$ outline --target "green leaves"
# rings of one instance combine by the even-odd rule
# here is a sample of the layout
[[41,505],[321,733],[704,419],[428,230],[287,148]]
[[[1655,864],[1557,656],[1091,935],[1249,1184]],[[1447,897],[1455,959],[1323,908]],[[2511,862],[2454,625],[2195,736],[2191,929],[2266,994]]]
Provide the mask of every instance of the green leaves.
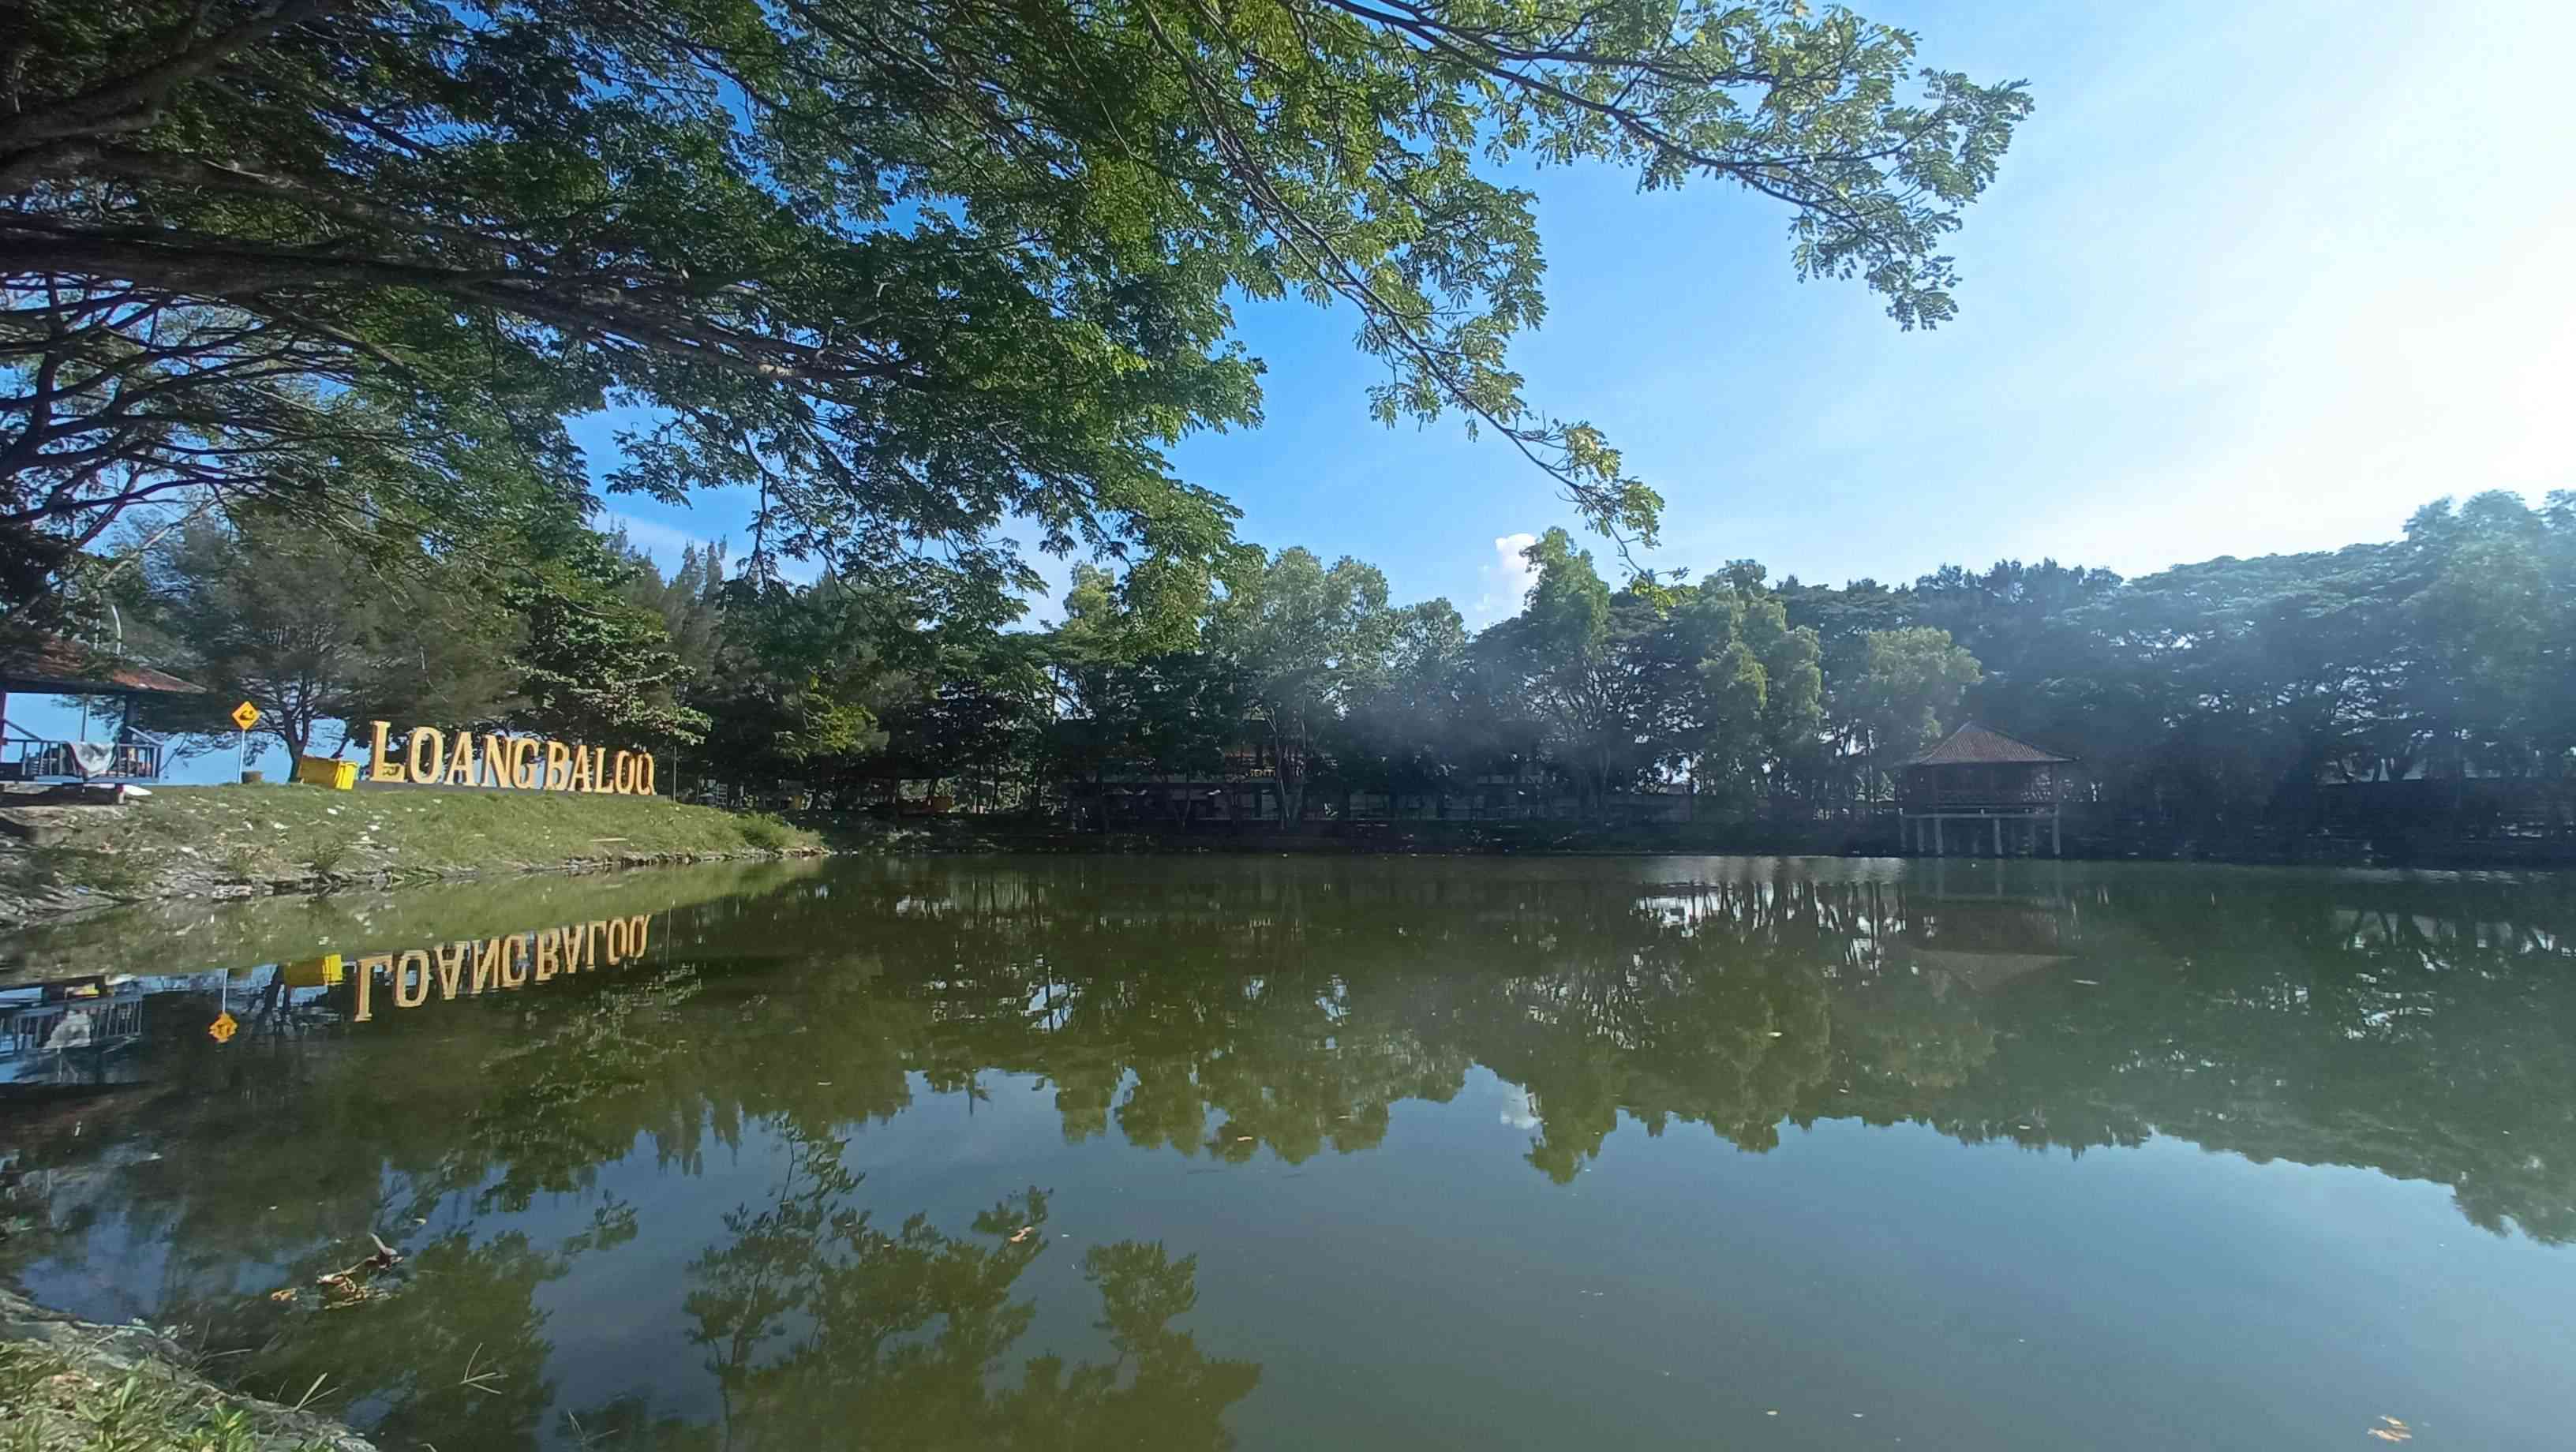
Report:
[[505,589],[503,599],[522,624],[522,642],[513,657],[521,673],[511,722],[549,735],[596,744],[696,745],[711,724],[706,714],[683,703],[683,694],[695,683],[660,615],[620,593],[650,567],[611,551],[608,542],[583,530],[573,534],[563,557]]
[[348,8],[294,0],[142,0],[106,11],[53,0],[32,6],[0,105],[0,176],[18,205],[0,213],[0,345],[25,431],[0,443],[0,539],[34,580],[130,504],[176,490],[266,494],[315,440],[342,431],[324,405],[352,391],[395,409],[416,462],[464,510],[479,481],[442,438],[577,478],[558,420],[613,400],[647,410],[610,482],[671,500],[716,487],[758,494],[754,555],[821,556],[845,577],[886,576],[988,617],[1033,579],[999,528],[1032,520],[1041,548],[1219,571],[1231,547],[1232,508],[1173,473],[1166,450],[1192,432],[1259,422],[1258,364],[1231,341],[1233,293],[1350,305],[1362,348],[1388,365],[1365,406],[1386,423],[1454,415],[1502,435],[1622,548],[1653,543],[1662,503],[1595,426],[1536,407],[1508,358],[1511,340],[1544,318],[1543,261],[1529,194],[1494,178],[1517,161],[1631,167],[1648,188],[1714,180],[1750,187],[1786,207],[1798,275],[1864,279],[1908,328],[1950,317],[1956,274],[1940,244],[1985,185],[2029,104],[2022,90],[1915,67],[1915,38],[1836,10],[1662,0],[1574,6],[1551,0],[1125,0],[990,7],[951,0],[539,0],[491,14],[416,0]]

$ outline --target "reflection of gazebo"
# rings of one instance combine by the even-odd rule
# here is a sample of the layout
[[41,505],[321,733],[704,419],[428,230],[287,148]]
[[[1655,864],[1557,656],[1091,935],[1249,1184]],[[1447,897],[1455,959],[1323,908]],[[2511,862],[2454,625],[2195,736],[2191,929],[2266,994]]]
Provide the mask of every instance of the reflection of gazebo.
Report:
[[2075,761],[1972,722],[1961,726],[1946,739],[1903,766],[1899,789],[1900,818],[1915,851],[1946,852],[1945,823],[1967,823],[1966,848],[1973,854],[1977,845],[1976,823],[1990,823],[1992,852],[2002,857],[2006,846],[2005,823],[2015,823],[2015,835],[2036,855],[2039,824],[2050,826],[2050,850],[2062,856],[2061,804]]
[[159,671],[125,661],[94,659],[75,644],[57,637],[50,637],[0,654],[0,744],[18,749],[16,760],[0,760],[0,780],[158,778],[163,764],[160,745],[146,741],[97,743],[51,740],[16,731],[5,719],[9,695],[15,694],[129,698],[146,695],[203,695],[204,688]]
[[1905,903],[1907,927],[1898,940],[1904,955],[1918,966],[1978,993],[1990,991],[2005,983],[2073,959],[2077,955],[2068,939],[2072,920],[2046,906],[2006,900],[1912,896]]
[[105,1056],[128,1048],[140,1040],[144,997],[140,985],[130,981],[113,985],[97,974],[0,988],[0,1085],[35,1081],[70,1068],[73,1055],[80,1054],[93,1073]]
[[2070,960],[2067,955],[1979,953],[1913,948],[1908,953],[1920,966],[1976,993],[1987,993],[2010,981]]

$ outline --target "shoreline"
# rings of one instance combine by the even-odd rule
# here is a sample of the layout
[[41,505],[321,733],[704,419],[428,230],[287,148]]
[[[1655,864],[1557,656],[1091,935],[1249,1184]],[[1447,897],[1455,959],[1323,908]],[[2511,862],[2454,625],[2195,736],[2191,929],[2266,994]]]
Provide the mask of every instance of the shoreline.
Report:
[[764,860],[820,854],[827,849],[818,835],[764,814],[731,812],[650,797],[455,791],[337,791],[295,783],[158,790],[149,798],[116,805],[0,805],[0,931],[17,931],[157,902],[215,903],[679,864]]
[[[1626,826],[1557,822],[1316,821],[1292,832],[1271,823],[1210,823],[1105,832],[1033,826],[1022,819],[965,817],[885,819],[843,814],[804,814],[793,819],[839,849],[926,855],[1135,855],[1139,854],[1517,856],[1749,856],[1969,862],[2019,861],[2128,862],[2466,871],[2576,869],[2576,838],[2443,838],[2438,840],[2295,837],[2259,829],[2219,838],[2119,836],[2069,826],[2063,857],[2040,852],[1926,854],[1904,850],[1895,832],[1828,822],[1807,829],[1727,822]],[[875,833],[873,838],[853,837],[854,827]]]
[[835,855],[827,848],[795,848],[569,858],[552,862],[498,863],[486,868],[389,868],[364,874],[284,876],[239,882],[175,883],[138,896],[113,896],[83,888],[56,886],[26,895],[0,895],[0,934],[70,924],[130,909],[174,902],[251,903],[280,898],[324,899],[339,895],[544,877],[575,877],[659,868],[788,861]]
[[1060,828],[1023,818],[959,816],[890,819],[865,813],[805,813],[789,819],[649,798],[543,797],[470,790],[342,792],[280,784],[169,789],[125,806],[0,806],[0,934],[44,933],[131,909],[184,905],[191,910],[279,899],[322,900],[446,885],[574,878],[640,869],[777,862],[845,854],[886,856],[1073,855],[1762,856],[1976,862],[2045,860],[2466,871],[2576,870],[2576,838],[2393,840],[2303,837],[2253,830],[2214,839],[2069,830],[2064,856],[1906,853],[1884,824],[1817,823],[1810,826],[1712,822],[1631,826],[1554,822],[1408,822],[1318,820],[1288,831],[1273,823],[1211,822],[1105,832]]
[[30,1447],[89,1446],[111,1422],[125,1438],[147,1432],[159,1444],[172,1447],[249,1446],[264,1452],[377,1452],[375,1444],[339,1420],[231,1389],[205,1376],[190,1355],[168,1333],[146,1326],[93,1323],[44,1307],[7,1287],[0,1287],[0,1421],[27,1435]]

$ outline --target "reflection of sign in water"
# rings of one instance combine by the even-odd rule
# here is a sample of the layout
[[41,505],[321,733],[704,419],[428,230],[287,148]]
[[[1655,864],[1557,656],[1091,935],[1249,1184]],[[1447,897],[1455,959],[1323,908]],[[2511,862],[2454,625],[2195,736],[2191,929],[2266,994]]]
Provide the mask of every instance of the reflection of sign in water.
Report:
[[395,1009],[417,1008],[427,1002],[434,988],[442,1001],[500,990],[513,990],[560,976],[620,965],[645,954],[649,939],[649,913],[624,918],[594,921],[479,940],[464,940],[401,952],[364,956],[357,962],[355,1022],[372,1019],[378,973],[383,973]]
[[375,721],[368,767],[370,782],[639,795],[655,795],[655,767],[650,753],[574,745],[531,737],[488,733],[479,737],[464,729],[450,734],[431,727],[414,727],[397,746],[389,722]]
[[224,1011],[208,1026],[207,1033],[219,1044],[227,1043],[235,1036],[239,1023],[229,1011]]
[[343,981],[344,971],[342,955],[334,953],[314,958],[283,964],[280,969],[280,977],[288,988],[334,987]]

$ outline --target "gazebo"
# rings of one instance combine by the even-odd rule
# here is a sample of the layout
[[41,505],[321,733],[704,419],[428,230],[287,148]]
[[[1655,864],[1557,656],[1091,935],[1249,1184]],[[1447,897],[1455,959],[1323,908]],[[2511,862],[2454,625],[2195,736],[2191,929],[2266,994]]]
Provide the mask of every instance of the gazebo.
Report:
[[94,780],[157,779],[163,766],[160,746],[150,741],[101,743],[49,740],[15,732],[5,718],[11,693],[77,697],[205,694],[205,688],[150,668],[117,659],[101,659],[60,637],[46,637],[0,654],[0,744],[20,747],[16,760],[0,760],[0,780],[31,781],[49,779]]
[[1963,846],[1973,854],[1980,822],[1988,826],[1993,855],[2005,855],[2007,823],[2033,856],[2038,851],[2040,824],[2047,823],[2051,854],[2062,855],[2062,805],[2077,759],[2050,752],[1972,721],[1903,766],[1899,784],[1900,825],[1914,851],[1946,854],[1946,823],[1966,823]]

